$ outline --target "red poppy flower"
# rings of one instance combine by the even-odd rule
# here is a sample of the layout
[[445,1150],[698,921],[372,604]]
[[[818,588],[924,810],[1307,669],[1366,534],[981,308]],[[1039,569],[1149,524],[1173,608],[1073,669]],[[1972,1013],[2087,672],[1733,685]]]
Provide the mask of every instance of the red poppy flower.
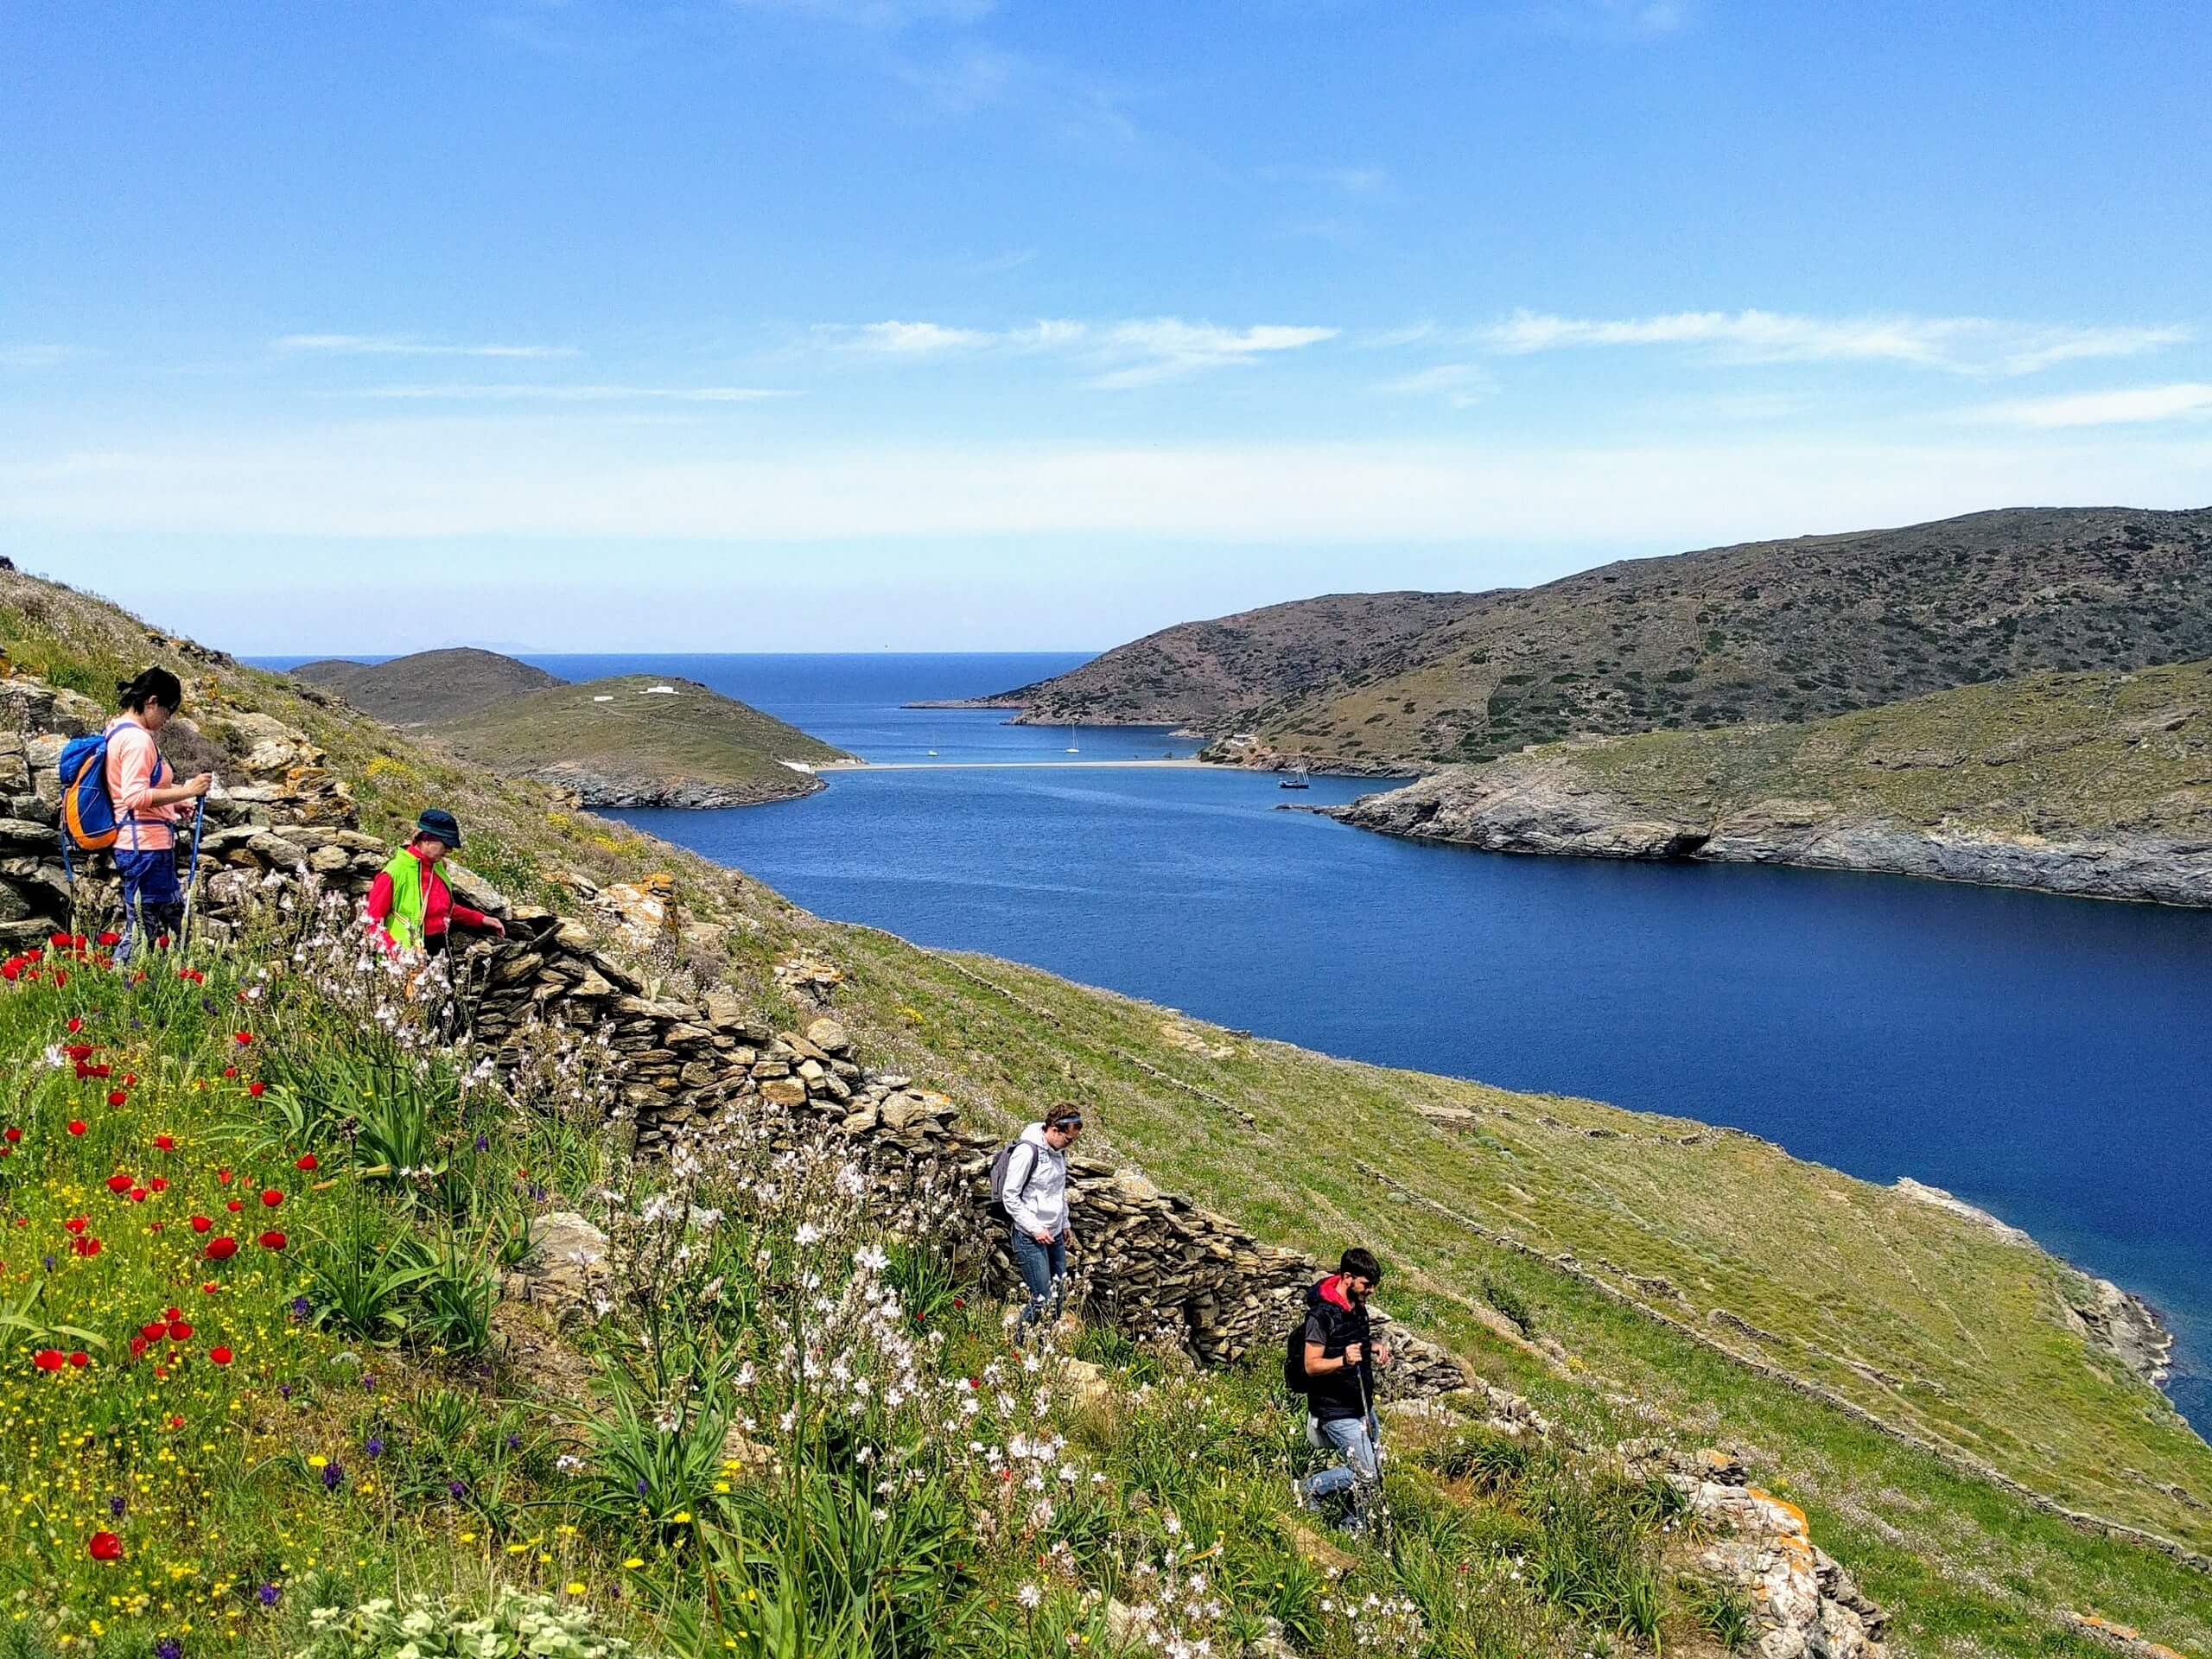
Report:
[[210,1281],[202,1284],[200,1289],[204,1294],[216,1294],[221,1287],[217,1282]]
[[40,1370],[48,1371],[59,1371],[66,1363],[65,1357],[60,1351],[49,1348],[38,1351],[34,1357],[34,1363]]
[[205,1249],[205,1254],[209,1259],[217,1261],[226,1260],[234,1255],[238,1248],[236,1239],[229,1236],[219,1236],[209,1242]]
[[226,1365],[231,1363],[233,1357],[232,1350],[226,1346],[219,1345],[209,1349],[208,1358],[216,1365]]
[[226,1167],[218,1169],[217,1179],[219,1184],[228,1185],[233,1178],[232,1171]]
[[279,1252],[285,1249],[287,1242],[286,1235],[281,1231],[264,1231],[259,1237],[258,1242],[264,1248]]
[[273,1209],[282,1205],[284,1200],[284,1195],[280,1190],[270,1188],[264,1191],[261,1194],[261,1201],[265,1207]]
[[165,1319],[150,1322],[142,1325],[139,1334],[149,1341],[164,1339],[168,1333],[168,1324]]
[[90,1075],[104,1080],[111,1077],[112,1066],[107,1063],[101,1063],[90,1068]]
[[203,1215],[194,1215],[190,1219],[189,1224],[195,1232],[205,1234],[212,1230],[213,1223],[211,1218]]
[[238,1070],[237,1066],[232,1065],[225,1068],[221,1075],[226,1079],[235,1079],[238,1075]]
[[118,1194],[127,1192],[133,1184],[131,1177],[126,1173],[118,1173],[108,1179],[106,1185],[111,1192]]
[[80,1033],[83,1027],[83,1019],[79,1016],[71,1016],[66,1022],[66,1029],[73,1034]]
[[246,1030],[241,1030],[234,1033],[234,1039],[240,1047],[251,1045],[254,1039],[253,1033]]
[[237,1212],[242,1210],[244,1206],[242,1200],[234,1198],[226,1201],[226,1210],[232,1212]]
[[99,1255],[102,1247],[100,1240],[96,1237],[86,1236],[76,1239],[72,1245],[73,1252],[79,1256],[87,1258]]
[[143,1203],[149,1196],[148,1188],[133,1186],[129,1194],[130,1198],[132,1203]]
[[151,1179],[148,1184],[150,1190],[157,1193],[166,1191],[169,1184],[166,1177],[157,1176]]
[[53,982],[58,988],[67,985],[69,976],[67,970],[56,968],[53,976]]
[[81,1234],[88,1224],[86,1217],[74,1217],[67,1219],[64,1224],[66,1230],[73,1234]]
[[87,1044],[73,1044],[64,1048],[63,1052],[67,1058],[75,1062],[88,1062],[94,1051],[93,1046]]
[[118,1108],[124,1106],[127,1101],[127,1095],[123,1090],[111,1090],[107,1096],[107,1103],[110,1107]]
[[88,1542],[88,1552],[92,1559],[104,1562],[113,1562],[120,1560],[123,1554],[122,1543],[118,1536],[112,1532],[102,1531],[93,1534]]
[[0,964],[0,979],[11,982],[19,980],[23,971],[23,963],[20,958],[10,958]]
[[137,1075],[134,1073],[126,1073],[122,1080],[125,1087],[134,1087],[140,1082]]
[[53,949],[66,950],[73,947],[73,936],[65,932],[58,932],[51,935],[48,943]]
[[22,1130],[16,1127],[10,1127],[4,1130],[4,1140],[10,1144],[18,1143],[22,1137]]
[[98,937],[98,944],[105,948],[111,948],[121,942],[121,935],[111,931],[100,933]]
[[310,1152],[303,1154],[296,1161],[296,1168],[307,1172],[315,1171],[319,1166],[319,1161],[316,1155]]
[[170,1151],[175,1149],[175,1141],[173,1135],[164,1133],[154,1137],[153,1145],[157,1150]]
[[82,1369],[88,1367],[91,1362],[89,1355],[82,1351],[74,1351],[68,1357],[68,1363],[73,1368]]
[[248,1092],[251,1097],[259,1098],[265,1093],[266,1084],[259,1079],[250,1083]]
[[149,1340],[142,1334],[134,1334],[130,1338],[129,1345],[131,1355],[134,1359],[143,1357],[149,1345]]
[[71,1120],[67,1126],[67,1132],[73,1136],[80,1136],[86,1133],[86,1126],[82,1120]]
[[194,1328],[190,1322],[174,1319],[167,1326],[167,1336],[171,1342],[182,1342],[189,1339],[194,1333]]
[[168,1426],[172,1430],[183,1428],[185,1421],[181,1415],[172,1415],[168,1420]]

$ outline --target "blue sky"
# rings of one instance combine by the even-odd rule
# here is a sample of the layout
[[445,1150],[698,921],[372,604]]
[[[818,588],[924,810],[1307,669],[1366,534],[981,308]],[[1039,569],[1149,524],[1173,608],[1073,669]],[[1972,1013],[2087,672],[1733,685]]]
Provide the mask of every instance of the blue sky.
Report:
[[1609,557],[2036,504],[2212,502],[2212,154],[2199,72],[2212,57],[2212,14],[2195,5],[1796,5],[1725,0],[1522,0],[1439,6],[1308,0],[1048,6],[1016,0],[451,0],[420,4],[68,6],[0,5],[0,552],[238,651],[403,650],[465,639],[625,650],[1100,647],[1173,621],[1326,590],[1535,582]]

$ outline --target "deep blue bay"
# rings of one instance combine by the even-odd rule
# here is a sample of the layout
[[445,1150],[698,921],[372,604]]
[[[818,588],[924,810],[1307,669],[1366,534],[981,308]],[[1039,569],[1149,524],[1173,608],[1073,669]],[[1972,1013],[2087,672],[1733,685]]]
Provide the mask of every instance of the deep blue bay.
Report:
[[[819,914],[876,925],[929,945],[986,951],[1328,1052],[1731,1124],[1874,1182],[1908,1175],[1955,1192],[2157,1305],[2182,1339],[2169,1391],[2202,1431],[2212,1427],[2212,1150],[2206,1111],[2212,1045],[2212,914],[1891,878],[1752,868],[1504,857],[1386,839],[1277,806],[1347,800],[1367,785],[1325,778],[1293,797],[1266,776],[1213,770],[976,770],[839,772],[811,798],[736,811],[626,811],[622,818],[755,875]],[[1034,760],[1157,755],[1173,747],[1166,732],[1014,728],[1001,713],[901,710],[903,701],[996,691],[1073,665],[1081,657],[533,657],[564,677],[639,671],[699,679],[874,760]]]

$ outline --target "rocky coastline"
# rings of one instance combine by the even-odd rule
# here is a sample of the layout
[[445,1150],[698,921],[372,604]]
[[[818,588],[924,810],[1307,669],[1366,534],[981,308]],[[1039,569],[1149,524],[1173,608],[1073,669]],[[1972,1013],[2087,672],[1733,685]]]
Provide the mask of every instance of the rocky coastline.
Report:
[[791,772],[790,785],[710,784],[681,779],[659,780],[597,773],[578,766],[560,766],[526,774],[567,792],[578,806],[587,808],[666,807],[699,810],[750,806],[803,798],[827,787],[819,775]]
[[1694,860],[1892,874],[2083,896],[2191,906],[2212,906],[2212,841],[2120,830],[2050,835],[2005,834],[1978,827],[1913,824],[1812,799],[1768,798],[1699,818],[1644,812],[1594,784],[1574,764],[1574,744],[1478,767],[1450,767],[1403,786],[1322,810],[1339,821],[1383,834],[1467,846],[1487,851],[1637,860]]

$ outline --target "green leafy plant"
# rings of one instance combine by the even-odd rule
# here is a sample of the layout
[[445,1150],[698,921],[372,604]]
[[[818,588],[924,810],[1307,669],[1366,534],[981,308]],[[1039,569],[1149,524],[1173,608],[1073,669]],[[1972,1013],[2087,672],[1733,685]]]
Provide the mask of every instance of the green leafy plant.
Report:
[[448,1599],[414,1596],[403,1603],[382,1597],[349,1609],[318,1607],[310,1617],[312,1636],[296,1659],[613,1659],[632,1650],[629,1642],[595,1632],[588,1609],[546,1596],[503,1588],[487,1610],[472,1616]]

